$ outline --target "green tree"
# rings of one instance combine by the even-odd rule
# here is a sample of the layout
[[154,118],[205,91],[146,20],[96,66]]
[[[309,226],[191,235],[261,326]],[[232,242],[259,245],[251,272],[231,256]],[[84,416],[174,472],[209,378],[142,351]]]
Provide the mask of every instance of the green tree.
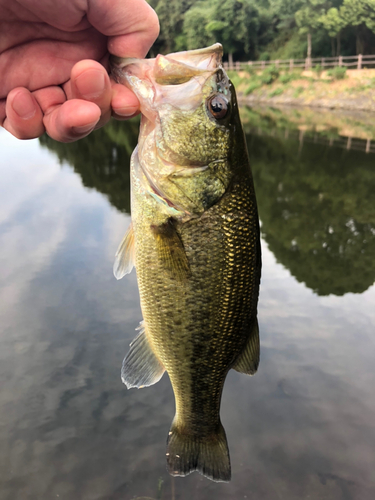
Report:
[[274,16],[276,17],[279,30],[280,29],[292,29],[295,25],[295,14],[298,10],[302,9],[305,5],[305,0],[294,0],[293,2],[289,0],[269,0],[270,8]]
[[231,63],[234,53],[246,55],[251,58],[255,56],[258,44],[258,31],[261,23],[260,18],[260,13],[253,0],[211,0],[208,2],[199,2],[193,5],[185,14],[184,27],[184,32],[186,36],[187,46],[190,49],[209,44],[215,41],[219,41],[223,44],[225,52],[229,53],[229,60]]
[[[332,56],[340,55],[341,49],[341,34],[342,30],[346,27],[348,23],[346,19],[342,15],[341,11],[335,7],[329,9],[326,13],[319,18],[319,21],[327,32],[331,39],[332,49]],[[334,45],[334,41],[335,37],[337,42],[336,51]]]
[[375,33],[375,0],[344,0],[343,6],[340,9],[340,13],[347,24],[356,27],[356,50],[357,54],[363,54],[365,50],[364,41],[366,37],[366,31],[368,30]]
[[314,31],[318,29],[321,26],[320,17],[325,14],[327,6],[327,2],[324,0],[305,0],[302,7],[295,12],[295,18],[300,34],[307,34],[307,58],[311,60],[312,49],[311,36]]
[[185,37],[187,49],[194,49],[210,45],[215,42],[215,36],[213,31],[208,31],[206,28],[213,16],[213,6],[211,3],[199,2],[186,12],[183,24],[183,30]]
[[[209,23],[206,28],[217,36],[223,43],[225,51],[228,52],[230,59],[235,52],[242,51],[247,55],[254,55],[258,44],[258,31],[260,24],[260,15],[259,10],[255,5],[252,0],[215,0],[214,20]],[[215,21],[222,24],[220,28],[214,26]]]
[[160,35],[157,42],[158,52],[170,53],[171,52],[181,50],[186,50],[186,42],[183,30],[183,26],[185,14],[196,2],[196,0],[150,0],[149,2],[158,14],[160,25]]

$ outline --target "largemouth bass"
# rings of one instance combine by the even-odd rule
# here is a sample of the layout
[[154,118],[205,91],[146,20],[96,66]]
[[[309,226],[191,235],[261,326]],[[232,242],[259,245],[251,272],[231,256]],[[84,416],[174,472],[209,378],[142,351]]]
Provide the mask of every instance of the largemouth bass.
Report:
[[257,310],[261,263],[258,214],[251,172],[234,89],[221,65],[222,49],[220,43],[208,48],[171,54],[144,60],[115,58],[112,62],[112,73],[117,80],[132,89],[140,101],[142,115],[139,141],[131,159],[131,190],[132,223],[116,254],[114,273],[118,279],[136,267],[143,318],[138,336],[132,343],[122,367],[122,379],[128,388],[151,386],[167,371],[174,391],[176,411],[167,441],[167,467],[171,475],[184,476],[196,470],[214,481],[230,481],[231,471],[226,435],[220,420],[220,403],[225,378],[230,368],[251,375],[257,370],[259,359],[259,341]]

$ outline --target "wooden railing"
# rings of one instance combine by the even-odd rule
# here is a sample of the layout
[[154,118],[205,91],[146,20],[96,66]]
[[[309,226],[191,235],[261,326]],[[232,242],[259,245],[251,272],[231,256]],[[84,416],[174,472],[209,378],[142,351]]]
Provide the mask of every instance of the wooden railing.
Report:
[[375,66],[375,55],[364,55],[361,54],[354,56],[322,57],[318,58],[292,59],[261,61],[236,62],[231,65],[227,62],[224,63],[224,69],[227,69],[240,71],[250,66],[257,70],[262,70],[269,66],[273,65],[282,70],[292,70],[295,68],[301,68],[308,70],[318,66],[322,68],[322,70],[339,66],[344,66],[353,69],[362,69]]
[[252,127],[248,130],[255,135],[262,136],[279,137],[285,139],[293,139],[299,141],[299,150],[301,151],[304,142],[316,143],[322,145],[333,146],[348,150],[352,150],[361,151],[367,153],[375,153],[375,141],[370,139],[361,139],[348,136],[340,136],[336,138],[329,138],[318,133],[305,133],[304,131],[292,129],[274,129],[269,131],[265,131],[258,127]]

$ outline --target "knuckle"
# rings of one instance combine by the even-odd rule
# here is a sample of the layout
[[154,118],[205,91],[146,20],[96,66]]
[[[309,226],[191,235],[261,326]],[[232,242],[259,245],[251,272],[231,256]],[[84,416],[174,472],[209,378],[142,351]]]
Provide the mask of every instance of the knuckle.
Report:
[[148,17],[147,21],[149,34],[150,34],[150,39],[152,36],[155,40],[159,35],[160,31],[160,26],[158,17],[154,9],[150,8]]

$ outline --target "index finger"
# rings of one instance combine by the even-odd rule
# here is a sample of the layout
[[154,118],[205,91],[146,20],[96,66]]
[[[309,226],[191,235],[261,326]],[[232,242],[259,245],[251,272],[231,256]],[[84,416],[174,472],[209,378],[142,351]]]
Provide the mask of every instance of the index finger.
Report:
[[91,24],[99,31],[108,37],[108,51],[112,54],[122,57],[134,57],[141,58],[145,57],[148,51],[159,34],[159,23],[158,18],[155,12],[145,0],[108,0],[106,3],[99,0],[89,0],[87,17]]

